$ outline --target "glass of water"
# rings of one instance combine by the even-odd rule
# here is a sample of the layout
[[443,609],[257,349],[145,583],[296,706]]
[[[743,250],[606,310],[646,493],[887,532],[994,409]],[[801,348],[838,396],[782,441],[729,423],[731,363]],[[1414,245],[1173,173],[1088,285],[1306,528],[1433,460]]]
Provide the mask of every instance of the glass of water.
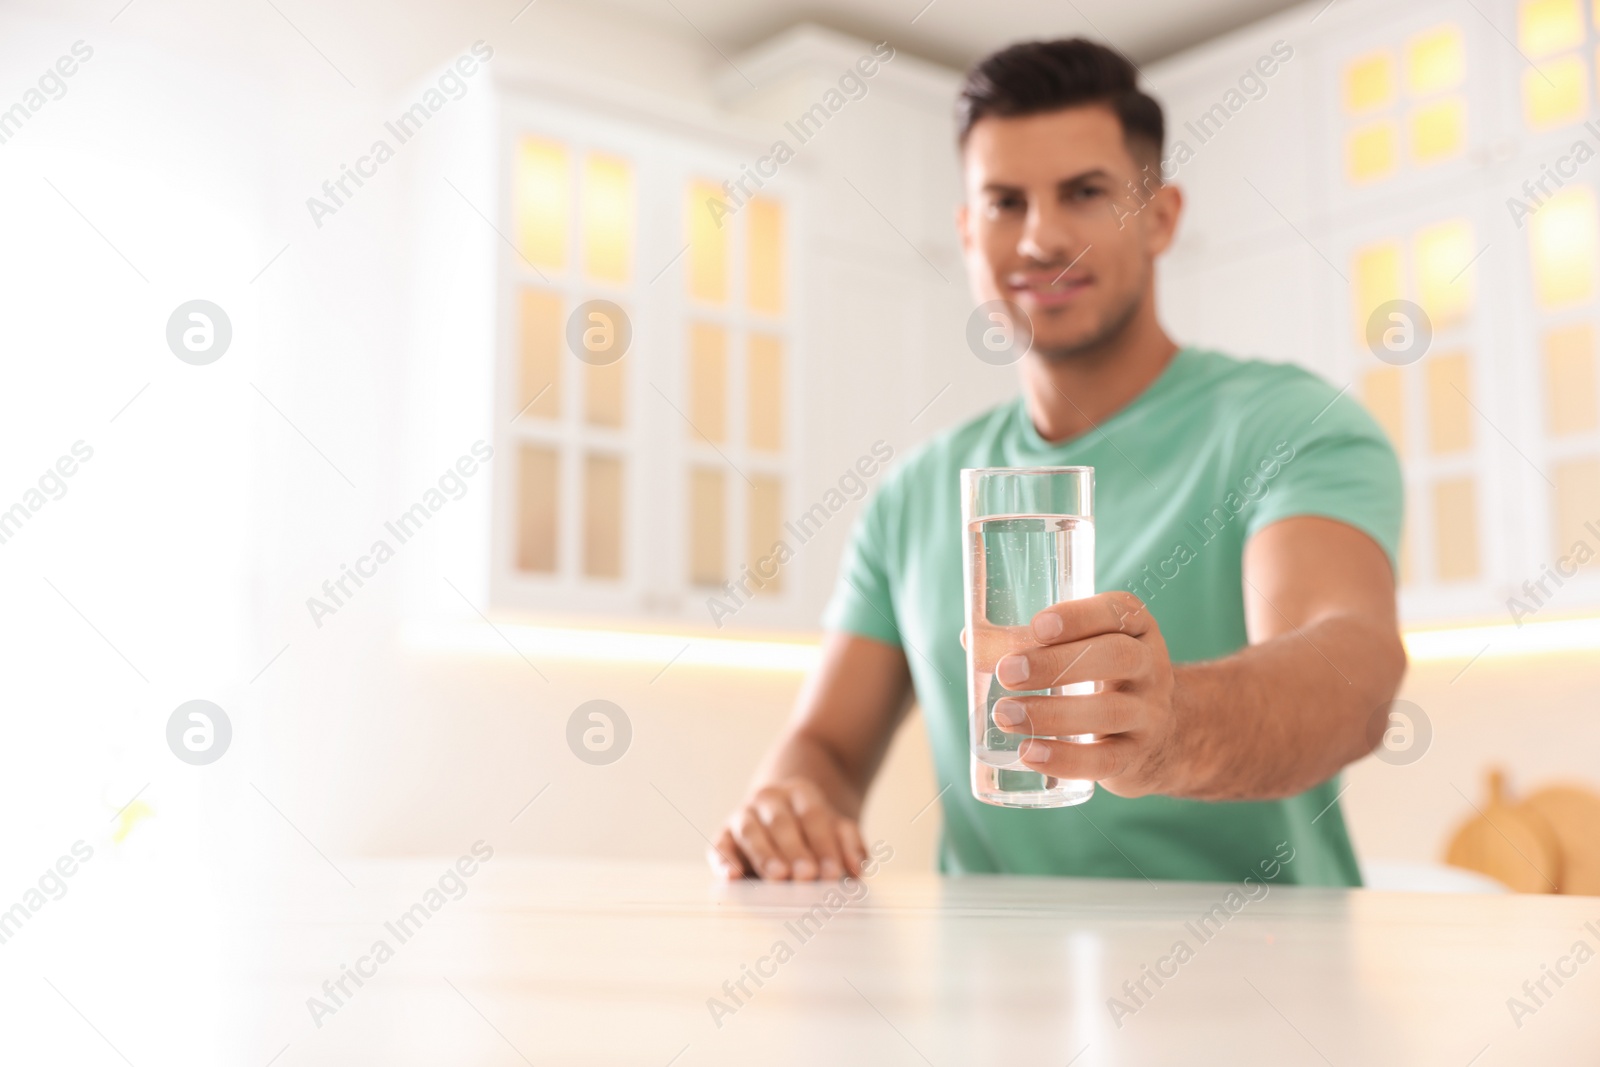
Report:
[[[1035,647],[1030,625],[1033,616],[1053,604],[1094,594],[1093,467],[1043,467],[963,469],[961,475],[971,757],[972,791],[977,800],[998,806],[1037,808],[1071,806],[1088,800],[1093,795],[1094,781],[1061,779],[1035,772],[1019,762],[1019,748],[1033,735],[1003,731],[992,718],[996,702],[1006,696],[1055,695],[1095,692],[1096,682],[1083,682],[1034,691],[1007,691],[995,677],[996,663],[1006,654]],[[1069,742],[1093,741],[1093,735],[1067,735]]]

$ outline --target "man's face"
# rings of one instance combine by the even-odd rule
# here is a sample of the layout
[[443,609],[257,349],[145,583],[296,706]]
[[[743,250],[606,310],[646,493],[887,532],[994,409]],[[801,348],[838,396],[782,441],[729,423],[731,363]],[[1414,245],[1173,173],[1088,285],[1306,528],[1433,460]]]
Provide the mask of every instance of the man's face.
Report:
[[1152,292],[1154,259],[1170,244],[1182,198],[1174,187],[1160,185],[1156,160],[1137,160],[1127,145],[1119,119],[1108,107],[1089,105],[1021,117],[980,119],[970,130],[963,154],[965,201],[957,214],[965,258],[978,301],[1001,299],[1023,311],[1032,324],[1034,350],[1051,362],[1099,348],[1117,336],[1135,317]]

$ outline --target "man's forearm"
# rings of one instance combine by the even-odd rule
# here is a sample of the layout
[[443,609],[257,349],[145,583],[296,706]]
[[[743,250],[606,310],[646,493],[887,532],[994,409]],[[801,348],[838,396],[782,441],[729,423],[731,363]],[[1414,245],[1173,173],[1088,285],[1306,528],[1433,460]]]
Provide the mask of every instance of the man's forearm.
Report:
[[1180,725],[1168,769],[1179,784],[1172,794],[1192,799],[1231,800],[1269,799],[1293,795],[1333,776],[1340,768],[1368,753],[1381,735],[1373,733],[1378,711],[1392,700],[1405,669],[1405,656],[1397,635],[1355,616],[1333,616],[1216,660],[1176,668],[1173,701]]

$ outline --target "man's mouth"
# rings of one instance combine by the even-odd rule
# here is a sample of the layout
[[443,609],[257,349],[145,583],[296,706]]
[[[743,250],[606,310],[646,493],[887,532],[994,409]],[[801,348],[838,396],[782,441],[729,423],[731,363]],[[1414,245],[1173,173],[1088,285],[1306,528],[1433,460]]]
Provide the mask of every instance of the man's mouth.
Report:
[[1093,283],[1092,275],[1087,271],[1069,268],[1065,270],[1014,272],[1006,276],[1005,283],[1008,293],[1015,299],[1039,307],[1053,307],[1065,305],[1077,297]]

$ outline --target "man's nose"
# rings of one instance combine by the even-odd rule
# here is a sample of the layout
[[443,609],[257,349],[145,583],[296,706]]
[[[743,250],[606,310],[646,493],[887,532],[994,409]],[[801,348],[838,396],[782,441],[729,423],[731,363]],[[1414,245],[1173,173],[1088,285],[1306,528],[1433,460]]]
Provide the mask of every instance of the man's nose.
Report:
[[1040,263],[1065,262],[1071,258],[1074,241],[1070,226],[1063,212],[1053,205],[1036,203],[1030,206],[1018,248],[1019,253]]

